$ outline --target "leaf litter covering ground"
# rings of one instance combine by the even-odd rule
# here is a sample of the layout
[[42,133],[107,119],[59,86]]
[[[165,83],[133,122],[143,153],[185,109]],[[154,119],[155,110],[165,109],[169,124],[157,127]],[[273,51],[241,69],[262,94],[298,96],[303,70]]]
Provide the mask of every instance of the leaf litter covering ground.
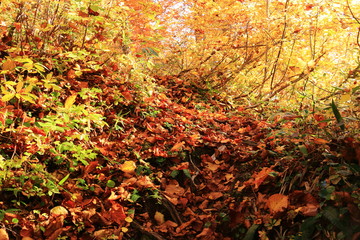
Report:
[[[208,93],[199,94],[200,89],[176,77],[156,77],[160,90],[149,97],[142,96],[128,83],[119,84],[119,80],[98,72],[91,73],[79,80],[69,72],[66,80],[72,84],[62,99],[65,113],[79,106],[88,106],[79,113],[60,115],[69,117],[70,121],[56,122],[57,114],[45,107],[46,99],[39,98],[36,104],[24,104],[17,106],[2,104],[1,111],[3,124],[6,112],[13,112],[6,117],[12,117],[14,132],[2,132],[1,148],[4,155],[25,157],[24,152],[33,153],[31,160],[11,169],[11,180],[2,183],[1,204],[4,226],[11,239],[58,239],[62,237],[70,239],[170,239],[285,239],[291,236],[301,239],[326,239],[322,233],[340,232],[344,237],[356,239],[360,221],[359,200],[359,189],[356,182],[359,171],[349,168],[356,166],[360,158],[358,143],[350,137],[331,141],[315,137],[312,132],[307,132],[299,125],[298,116],[281,117],[269,122],[259,120],[242,109],[226,110],[227,105]],[[103,93],[90,97],[76,97],[76,92],[93,87],[101,88]],[[106,124],[82,123],[81,118],[104,115]],[[313,125],[313,130],[327,127],[319,114]],[[80,128],[85,129],[87,124],[91,124],[91,131],[86,132],[88,139],[82,137]],[[38,176],[26,176],[28,169],[36,166]],[[313,227],[327,224],[334,227],[329,229]],[[78,157],[76,150],[80,150],[87,158]],[[82,148],[69,147],[69,141]],[[53,128],[45,124],[51,120]]]

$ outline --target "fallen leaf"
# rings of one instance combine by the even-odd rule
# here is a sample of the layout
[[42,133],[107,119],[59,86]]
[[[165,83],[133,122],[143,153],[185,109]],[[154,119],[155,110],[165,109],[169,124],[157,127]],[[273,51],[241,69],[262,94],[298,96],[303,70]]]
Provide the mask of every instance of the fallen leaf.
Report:
[[163,224],[164,222],[164,214],[163,214],[160,212],[156,211],[154,217],[154,218],[159,225]]
[[287,196],[280,194],[272,194],[274,195],[270,196],[267,202],[267,205],[270,210],[271,213],[275,213],[280,212],[287,208],[288,206],[288,196]]
[[121,93],[126,100],[131,101],[133,100],[132,94],[128,91],[124,92]]
[[57,206],[55,207],[50,210],[50,214],[53,215],[66,215],[68,214],[68,210],[65,208],[61,206]]
[[134,161],[125,161],[122,165],[121,163],[120,170],[126,173],[134,173],[135,169],[136,169],[136,165]]
[[220,192],[211,192],[209,195],[209,199],[214,200],[215,200],[223,196],[224,195]]
[[180,186],[176,180],[175,180],[166,185],[165,192],[168,196],[172,197],[176,197],[176,198],[183,195],[185,193],[185,189]]
[[113,201],[109,201],[112,203],[112,206],[110,210],[110,214],[113,221],[114,221],[120,225],[121,225],[123,221],[124,221],[126,217],[124,209],[119,203]]
[[208,162],[207,164],[207,168],[211,170],[212,171],[216,171],[220,166],[217,164],[213,164],[215,163]]
[[264,168],[258,173],[253,174],[253,179],[254,177],[253,184],[255,185],[255,189],[258,189],[261,184],[269,177],[269,173],[274,172],[272,168],[268,168],[266,167]]
[[306,206],[301,207],[295,210],[295,211],[299,211],[305,216],[316,216],[318,212],[318,208],[319,206],[312,204],[306,204]]
[[173,152],[173,151],[177,151],[181,150],[181,149],[185,143],[183,140],[182,142],[177,143],[169,150]]
[[3,240],[9,240],[9,237],[7,231],[5,229],[1,228],[0,231],[0,239]]
[[330,142],[324,139],[318,138],[314,138],[313,140],[315,144],[326,144]]

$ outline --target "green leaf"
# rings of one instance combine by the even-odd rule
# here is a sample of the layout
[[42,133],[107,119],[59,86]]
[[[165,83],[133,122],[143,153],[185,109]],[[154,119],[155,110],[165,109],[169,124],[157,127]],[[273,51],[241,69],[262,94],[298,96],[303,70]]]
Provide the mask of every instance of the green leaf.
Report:
[[329,206],[328,206],[323,209],[322,214],[327,220],[331,222],[331,224],[337,228],[345,234],[347,238],[345,239],[349,239],[352,234],[352,228],[348,226],[349,222],[345,219],[340,218],[340,214],[339,210],[333,207]]
[[319,216],[314,216],[316,217],[312,217],[305,219],[300,228],[300,229],[302,233],[302,238],[300,238],[304,240],[311,239],[312,239],[312,236],[315,229],[316,224],[318,220]]
[[191,179],[192,176],[191,175],[188,169],[183,169],[183,172],[185,176]]
[[179,170],[175,170],[171,172],[170,176],[173,178],[174,178],[179,174]]
[[92,6],[91,4],[90,9],[96,12],[100,9],[99,6],[93,5]]
[[60,186],[64,184],[67,179],[69,178],[70,174],[67,174],[64,178],[59,181],[58,185],[60,185]]
[[135,202],[141,197],[138,193],[138,192],[135,188],[133,192],[131,195],[130,199]]
[[111,188],[115,187],[116,184],[115,183],[113,180],[108,180],[106,186],[107,184],[107,187]]
[[242,239],[245,240],[253,240],[255,236],[256,231],[260,225],[256,224],[255,224],[251,226],[248,230],[244,238]]
[[309,155],[308,154],[308,153],[307,149],[305,145],[300,145],[298,146],[301,153],[305,156]]
[[338,124],[342,131],[343,130],[344,132],[345,128],[345,127],[343,119],[334,101],[335,100],[332,100],[331,107]]
[[15,218],[13,218],[12,221],[12,223],[16,224],[19,223],[19,219]]

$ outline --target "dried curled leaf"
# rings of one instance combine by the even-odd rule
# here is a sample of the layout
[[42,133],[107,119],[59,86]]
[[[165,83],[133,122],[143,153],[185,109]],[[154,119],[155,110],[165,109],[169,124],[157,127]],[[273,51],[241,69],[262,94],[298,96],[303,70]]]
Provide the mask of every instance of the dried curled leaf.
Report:
[[66,215],[68,214],[68,210],[65,208],[61,206],[57,206],[55,207],[50,210],[50,214],[53,215]]

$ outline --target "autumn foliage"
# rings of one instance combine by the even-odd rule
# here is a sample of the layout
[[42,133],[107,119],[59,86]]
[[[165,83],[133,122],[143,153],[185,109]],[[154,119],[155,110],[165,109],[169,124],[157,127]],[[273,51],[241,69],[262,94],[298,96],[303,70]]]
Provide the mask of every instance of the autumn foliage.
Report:
[[207,239],[262,239],[357,239],[360,235],[360,196],[358,179],[360,174],[359,107],[359,6],[353,1],[268,1],[142,0],[136,1],[6,0],[1,2],[0,43],[1,70],[0,83],[0,239]]

